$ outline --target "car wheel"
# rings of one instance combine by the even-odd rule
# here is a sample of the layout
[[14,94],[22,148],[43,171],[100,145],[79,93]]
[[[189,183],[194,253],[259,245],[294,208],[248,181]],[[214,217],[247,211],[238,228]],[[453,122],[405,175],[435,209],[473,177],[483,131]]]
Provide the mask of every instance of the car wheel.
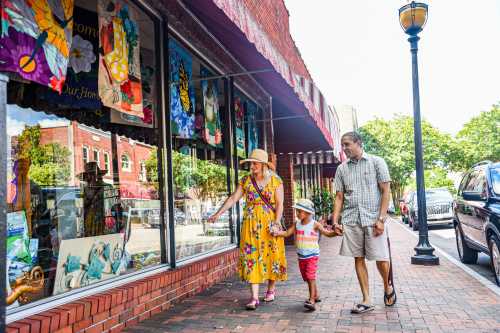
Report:
[[455,233],[456,237],[457,249],[461,262],[468,264],[475,264],[477,261],[478,256],[478,252],[469,248],[469,247],[464,239],[463,235],[458,224],[456,224],[455,227]]
[[496,282],[499,287],[500,285],[500,242],[497,236],[493,234],[489,239],[488,243],[490,252],[491,263],[495,277]]

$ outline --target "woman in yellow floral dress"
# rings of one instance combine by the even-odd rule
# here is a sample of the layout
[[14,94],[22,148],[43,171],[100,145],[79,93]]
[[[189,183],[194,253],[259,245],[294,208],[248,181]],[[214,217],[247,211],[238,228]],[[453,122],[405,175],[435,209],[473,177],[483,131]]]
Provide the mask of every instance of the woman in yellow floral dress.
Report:
[[[268,166],[268,154],[264,150],[256,149],[251,153],[249,158],[240,163],[250,163],[251,174],[242,178],[236,191],[226,200],[222,206],[208,221],[213,222],[219,218],[224,212],[236,204],[241,198],[245,198],[245,203],[240,241],[239,274],[241,279],[251,284],[252,297],[246,308],[250,310],[255,310],[259,304],[259,284],[268,281],[268,287],[263,301],[270,302],[275,299],[275,282],[287,280],[287,268],[283,238],[271,236],[271,229],[279,226],[283,211],[283,186],[280,177],[270,170]],[[271,207],[260,196],[253,183],[258,186],[262,194]]]

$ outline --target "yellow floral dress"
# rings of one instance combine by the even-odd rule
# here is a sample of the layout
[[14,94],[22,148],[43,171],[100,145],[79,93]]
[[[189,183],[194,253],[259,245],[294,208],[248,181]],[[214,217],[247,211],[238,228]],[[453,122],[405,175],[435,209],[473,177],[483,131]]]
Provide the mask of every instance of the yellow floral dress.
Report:
[[[265,204],[256,191],[249,176],[246,176],[239,182],[243,189],[243,194],[245,201],[242,230],[241,233],[239,263],[239,272],[241,279],[249,283],[262,283],[269,280],[283,281],[287,279],[287,266],[285,254],[284,237],[273,237],[270,233],[269,226],[275,219],[275,213]],[[274,173],[265,187],[260,191],[273,206],[276,206],[275,197],[276,189],[282,184],[282,180]]]

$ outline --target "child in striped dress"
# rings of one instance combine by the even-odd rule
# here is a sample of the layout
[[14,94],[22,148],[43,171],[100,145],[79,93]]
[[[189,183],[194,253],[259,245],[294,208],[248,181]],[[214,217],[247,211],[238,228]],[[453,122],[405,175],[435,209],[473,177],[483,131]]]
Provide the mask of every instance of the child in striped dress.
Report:
[[303,278],[307,283],[309,288],[309,299],[305,301],[304,306],[311,311],[315,310],[315,303],[320,301],[316,283],[316,274],[320,252],[319,247],[319,234],[330,237],[341,235],[341,230],[326,230],[321,223],[316,222],[313,218],[315,212],[313,203],[307,199],[299,199],[293,207],[296,209],[296,214],[299,220],[285,231],[277,231],[273,233],[276,236],[288,237],[295,233],[295,243],[297,250],[299,266],[300,271]]

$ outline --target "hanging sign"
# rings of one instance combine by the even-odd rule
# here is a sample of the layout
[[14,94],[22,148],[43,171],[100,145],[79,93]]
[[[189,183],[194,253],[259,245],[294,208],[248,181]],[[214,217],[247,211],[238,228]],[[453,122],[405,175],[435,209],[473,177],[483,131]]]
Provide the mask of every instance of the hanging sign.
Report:
[[[204,121],[203,138],[209,145],[216,146],[220,145],[222,141],[222,135],[220,118],[219,113],[218,90],[218,80],[211,79],[201,81],[201,84],[203,96],[203,101]],[[214,75],[205,68],[201,66],[200,73],[202,77],[209,77]]]
[[170,90],[171,112],[171,123],[173,135],[183,138],[193,138],[195,127],[195,92],[191,82],[192,76],[192,56],[174,40],[169,40],[170,66]]
[[15,72],[24,79],[47,86],[60,93],[65,82],[72,41],[73,17],[73,0],[41,0],[37,1],[21,0],[3,0],[1,14],[2,32],[0,38],[0,71]]
[[258,110],[257,105],[252,102],[247,102],[247,121],[248,153],[249,155],[254,149],[258,148],[258,135],[257,116]]
[[129,6],[122,0],[99,0],[98,5],[99,31],[99,47],[100,45],[98,88],[102,103],[106,106],[121,112],[135,116],[143,117],[142,92],[140,61],[139,30],[135,20],[136,14],[133,8]]
[[236,95],[234,105],[236,124],[236,140],[237,156],[244,158],[246,157],[245,141],[244,120],[244,116],[245,112],[244,108],[244,104],[240,97]]

